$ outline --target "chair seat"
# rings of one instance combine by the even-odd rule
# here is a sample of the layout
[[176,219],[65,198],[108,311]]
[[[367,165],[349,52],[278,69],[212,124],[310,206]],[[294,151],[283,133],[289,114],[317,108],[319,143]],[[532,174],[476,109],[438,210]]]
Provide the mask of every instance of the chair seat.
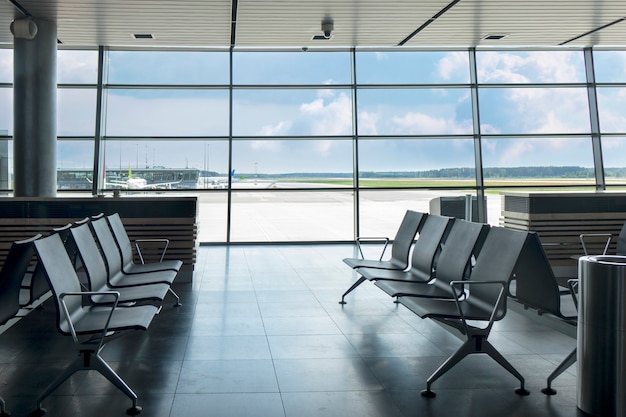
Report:
[[416,297],[452,299],[453,295],[448,284],[444,286],[439,282],[435,280],[430,283],[424,282],[405,282],[395,281],[379,280],[374,283],[389,295],[393,297],[411,296]]
[[176,277],[177,273],[176,271],[167,270],[165,271],[158,271],[140,274],[128,274],[118,273],[109,279],[109,285],[114,288],[119,287],[130,287],[140,285],[162,283],[171,285]]
[[409,271],[393,270],[381,270],[370,268],[357,268],[357,272],[365,278],[369,280],[381,280],[402,281],[423,282],[427,282],[431,280],[431,274],[421,270],[413,269]]
[[394,260],[383,261],[368,259],[350,258],[346,258],[342,261],[352,268],[360,268],[360,267],[381,269],[402,270],[406,269],[406,265]]
[[[138,286],[134,286],[120,287],[118,290],[120,294],[118,302],[123,303],[139,301],[162,301],[165,297],[169,289],[169,285],[164,283],[157,283],[155,284],[149,284]],[[107,303],[107,295],[102,296],[92,296],[91,298],[92,302],[98,304]]]
[[[459,310],[454,300],[431,299],[425,298],[401,297],[398,301],[410,310],[422,318],[456,319],[460,319]],[[479,320],[483,321],[488,320],[491,313],[489,306],[482,307],[476,303],[461,302],[461,307],[466,320]]]
[[[159,308],[151,305],[146,305],[142,306],[134,306],[130,308],[119,307],[115,309],[108,327],[111,331],[130,330],[145,330],[148,328]],[[110,311],[110,307],[83,307],[83,312],[76,314],[81,317],[74,324],[77,334],[81,335],[102,333],[103,328],[109,315]],[[70,330],[66,323],[62,323],[61,328],[64,333],[70,335]]]
[[139,264],[132,264],[124,266],[124,274],[135,274],[150,273],[160,271],[165,271],[170,270],[175,271],[179,271],[183,264],[183,262],[179,260],[165,260],[157,263]]

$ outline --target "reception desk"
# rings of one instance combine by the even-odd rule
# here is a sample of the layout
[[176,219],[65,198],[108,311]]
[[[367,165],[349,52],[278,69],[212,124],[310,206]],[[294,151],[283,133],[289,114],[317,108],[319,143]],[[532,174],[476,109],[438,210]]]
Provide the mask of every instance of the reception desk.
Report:
[[[118,212],[131,239],[168,238],[170,242],[165,259],[178,259],[184,262],[175,282],[191,282],[196,261],[198,224],[197,219],[197,197],[193,196],[176,197],[154,196],[125,196],[121,197],[69,197],[47,198],[0,198],[0,263],[4,262],[8,249],[13,241],[30,237],[37,233],[48,234],[52,229],[98,213],[112,214]],[[145,254],[146,262],[158,259],[157,251],[148,249]]]
[[[582,255],[583,251],[579,238],[581,233],[611,233],[613,237],[608,253],[614,253],[618,235],[626,219],[626,193],[618,192],[503,192],[502,199],[501,224],[506,227],[520,230],[537,231],[549,259],[556,272],[561,268],[576,268],[577,261],[571,257]],[[601,253],[604,245],[600,239],[591,245],[590,251],[596,254]]]

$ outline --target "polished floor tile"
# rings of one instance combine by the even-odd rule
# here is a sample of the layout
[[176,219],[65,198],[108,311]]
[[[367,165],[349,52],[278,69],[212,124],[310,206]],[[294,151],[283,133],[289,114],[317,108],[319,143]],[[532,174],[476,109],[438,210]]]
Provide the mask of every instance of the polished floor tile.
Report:
[[[521,312],[510,310],[504,320],[494,325],[490,341],[523,376],[530,395],[524,398],[514,393],[520,382],[487,355],[470,355],[432,384],[437,396],[429,400],[420,395],[428,377],[463,343],[464,336],[433,321],[420,319],[367,281],[346,297],[347,305],[338,304],[342,294],[358,277],[341,260],[356,255],[353,245],[238,245],[199,247],[193,283],[173,285],[184,305],[174,308],[169,298],[147,331],[131,333],[106,345],[101,355],[138,395],[145,417],[327,417],[331,416],[394,417],[465,416],[469,417],[536,416],[576,417],[576,365],[553,381],[558,394],[549,398],[541,393],[548,375],[576,344],[574,339]],[[0,335],[0,393],[14,417],[26,417],[35,409],[37,397],[77,354],[71,339],[57,334],[54,304],[49,300]],[[79,417],[124,416],[132,402],[95,371],[75,374],[43,402],[48,416]]]

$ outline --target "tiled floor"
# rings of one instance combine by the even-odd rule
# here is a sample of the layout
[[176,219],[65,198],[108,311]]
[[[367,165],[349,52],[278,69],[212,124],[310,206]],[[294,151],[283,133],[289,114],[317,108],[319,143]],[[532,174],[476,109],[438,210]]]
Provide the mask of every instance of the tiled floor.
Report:
[[[340,306],[337,300],[356,277],[340,260],[355,253],[351,245],[295,246],[269,246],[200,247],[194,283],[175,285],[185,305],[176,309],[168,302],[147,332],[137,332],[109,343],[102,355],[138,394],[143,416],[199,417],[220,416],[296,417],[331,416],[389,417],[428,416],[577,416],[575,365],[554,382],[559,394],[550,398],[540,392],[546,377],[575,345],[575,340],[512,311],[495,327],[490,339],[526,378],[526,386],[532,393],[524,398],[513,393],[519,382],[485,355],[472,355],[432,385],[437,397],[431,400],[419,396],[427,378],[462,341],[432,321],[420,319],[367,282],[347,297],[348,305]],[[0,391],[14,417],[27,416],[35,407],[37,396],[74,356],[72,340],[55,333],[54,308],[49,301],[0,336]],[[124,416],[131,402],[96,372],[76,374],[44,402],[48,416]]]

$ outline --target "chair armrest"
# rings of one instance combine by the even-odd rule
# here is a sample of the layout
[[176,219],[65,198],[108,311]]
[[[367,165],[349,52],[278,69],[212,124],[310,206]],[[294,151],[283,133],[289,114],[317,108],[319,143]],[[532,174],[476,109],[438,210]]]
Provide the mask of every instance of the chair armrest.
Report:
[[102,331],[98,348],[98,350],[103,346],[104,339],[108,332],[110,321],[114,311],[117,307],[120,295],[118,291],[82,291],[78,292],[68,292],[60,294],[59,299],[60,303],[69,326],[72,337],[75,343],[79,344],[78,336],[76,332],[72,318],[65,302],[65,297],[77,296],[81,297],[86,296],[99,295],[110,296],[114,298],[114,300],[110,307],[110,311]]
[[459,314],[459,316],[464,326],[467,333],[465,334],[470,334],[470,330],[464,313],[461,306],[461,302],[467,302],[471,296],[471,290],[470,292],[470,296],[462,299],[465,295],[463,290],[458,291],[457,287],[487,285],[499,285],[501,288],[497,299],[490,313],[487,326],[481,330],[488,333],[493,325],[499,307],[505,300],[504,294],[506,293],[507,282],[503,281],[490,281],[468,280],[463,280],[459,281],[451,281],[450,285]]
[[135,240],[135,246],[138,254],[140,258],[141,264],[145,264],[140,245],[140,243],[164,243],[159,262],[163,261],[165,254],[169,246],[169,239],[163,238],[156,238],[154,239],[139,239]]
[[575,307],[578,309],[578,291],[579,279],[569,279],[567,282]]
[[584,254],[585,255],[589,255],[585,241],[586,238],[600,237],[604,237],[608,239],[607,240],[603,250],[602,255],[605,255],[608,249],[611,242],[612,236],[611,234],[607,233],[589,233],[587,234],[580,234],[579,238],[581,242]]
[[355,241],[356,241],[357,246],[361,255],[362,259],[365,259],[361,246],[361,242],[379,242],[384,244],[382,251],[379,258],[379,262],[383,257],[390,241],[389,237],[357,237]]

